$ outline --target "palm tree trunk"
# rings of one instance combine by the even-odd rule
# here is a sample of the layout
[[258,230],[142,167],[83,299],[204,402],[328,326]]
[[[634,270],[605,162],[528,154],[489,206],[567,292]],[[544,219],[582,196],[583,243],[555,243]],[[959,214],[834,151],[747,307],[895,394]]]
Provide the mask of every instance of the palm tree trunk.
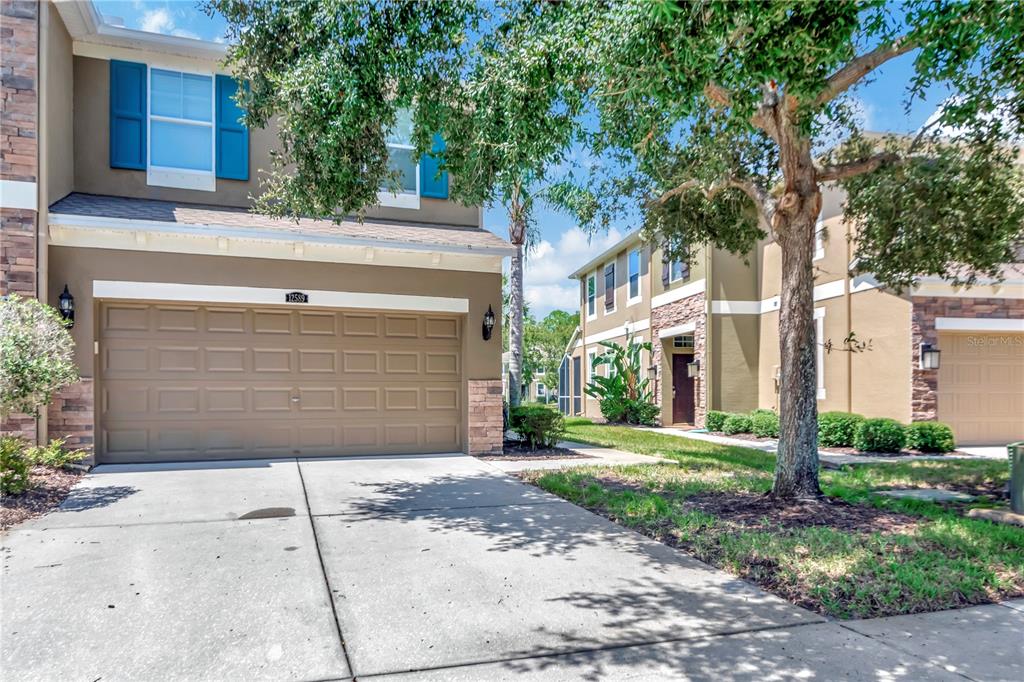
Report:
[[523,274],[524,244],[514,238],[517,233],[515,228],[511,228],[510,233],[513,237],[513,242],[516,248],[516,253],[512,256],[510,272],[509,349],[510,356],[509,365],[509,407],[517,407],[521,401],[522,366],[523,346]]

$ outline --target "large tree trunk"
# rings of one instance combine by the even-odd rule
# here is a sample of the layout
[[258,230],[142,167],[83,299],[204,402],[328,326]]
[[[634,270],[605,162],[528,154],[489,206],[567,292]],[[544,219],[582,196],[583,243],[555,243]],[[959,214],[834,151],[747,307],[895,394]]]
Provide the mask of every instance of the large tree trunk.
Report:
[[[516,250],[511,259],[510,284],[509,339],[509,404],[511,408],[519,405],[521,401],[523,338],[523,270],[524,248],[523,242],[514,238],[518,231],[514,228],[510,230]],[[523,234],[521,229],[518,234]]]
[[817,497],[821,494],[818,481],[817,392],[816,356],[817,352],[813,296],[814,276],[813,263],[814,233],[822,197],[811,177],[788,193],[775,217],[777,234],[782,257],[781,301],[779,323],[781,366],[779,405],[780,409],[780,435],[773,488],[773,496],[787,499]]

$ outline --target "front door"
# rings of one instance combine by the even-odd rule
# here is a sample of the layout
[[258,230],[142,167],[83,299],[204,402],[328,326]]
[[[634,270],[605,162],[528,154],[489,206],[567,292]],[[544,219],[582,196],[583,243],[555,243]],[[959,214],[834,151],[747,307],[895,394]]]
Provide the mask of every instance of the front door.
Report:
[[687,364],[691,361],[692,355],[672,355],[673,400],[672,404],[673,423],[685,423],[690,424],[694,423],[695,412],[694,393],[694,379],[687,377]]

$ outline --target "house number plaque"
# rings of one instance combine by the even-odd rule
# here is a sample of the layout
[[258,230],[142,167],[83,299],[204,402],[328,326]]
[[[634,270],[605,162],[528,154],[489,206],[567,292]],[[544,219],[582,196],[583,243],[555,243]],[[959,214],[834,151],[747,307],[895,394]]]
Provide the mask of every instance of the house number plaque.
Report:
[[285,303],[308,303],[309,298],[308,294],[301,292],[297,291],[293,291],[285,294]]

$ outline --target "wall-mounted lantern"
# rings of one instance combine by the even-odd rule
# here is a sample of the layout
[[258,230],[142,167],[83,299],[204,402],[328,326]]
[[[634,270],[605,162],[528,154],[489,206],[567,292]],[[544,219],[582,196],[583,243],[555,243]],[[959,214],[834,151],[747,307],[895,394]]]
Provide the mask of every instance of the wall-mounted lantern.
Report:
[[688,378],[695,378],[699,377],[699,361],[695,359],[695,360],[691,362],[686,365]]
[[936,348],[931,344],[923,343],[920,347],[920,368],[926,370],[935,370],[939,368],[940,364],[940,355],[941,351]]
[[657,378],[657,371],[658,369],[657,365],[653,364],[647,368],[649,382],[655,382]]
[[485,341],[490,340],[495,322],[495,316],[491,306],[489,304],[488,311],[484,314],[482,329],[482,336]]
[[66,284],[63,291],[59,297],[59,311],[68,328],[72,328],[74,325],[75,314],[74,309],[74,298],[69,291],[68,287]]

